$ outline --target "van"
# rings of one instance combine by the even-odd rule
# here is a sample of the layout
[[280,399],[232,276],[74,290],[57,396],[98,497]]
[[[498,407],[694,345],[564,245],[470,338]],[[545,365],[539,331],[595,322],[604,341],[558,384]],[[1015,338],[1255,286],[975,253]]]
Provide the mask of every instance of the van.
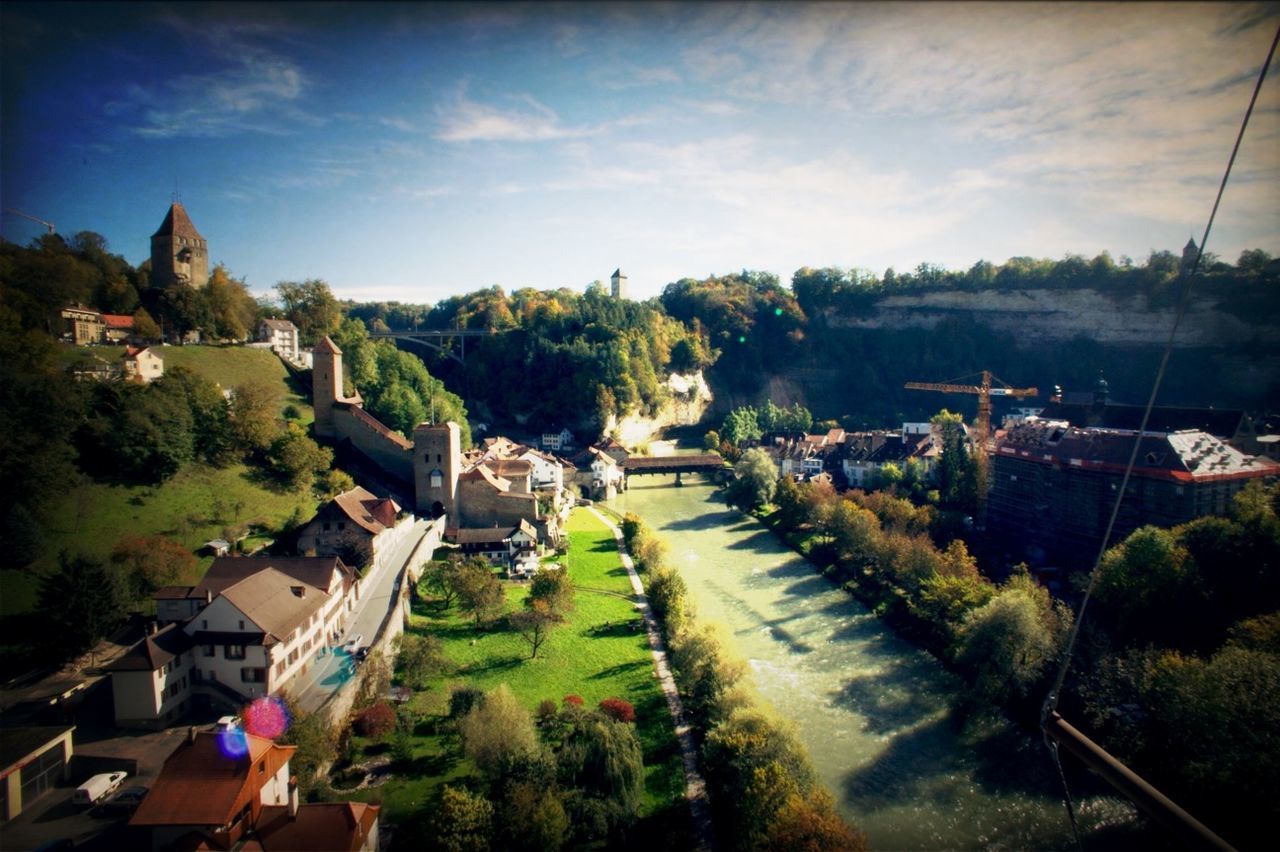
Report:
[[79,805],[92,805],[118,788],[127,775],[123,770],[115,772],[98,774],[91,777],[76,789],[73,794],[72,803]]

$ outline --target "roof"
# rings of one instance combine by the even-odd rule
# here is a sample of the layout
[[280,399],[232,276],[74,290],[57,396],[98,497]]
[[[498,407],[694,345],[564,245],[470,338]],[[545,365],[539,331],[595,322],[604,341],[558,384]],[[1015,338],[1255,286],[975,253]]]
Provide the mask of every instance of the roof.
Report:
[[75,730],[74,726],[39,726],[19,727],[6,724],[0,726],[0,772],[5,772],[30,756],[42,750],[50,743],[68,732]]
[[156,671],[193,646],[194,640],[176,623],[171,623],[155,633],[144,637],[125,654],[103,667],[107,671]]
[[125,315],[105,314],[100,315],[103,322],[108,328],[127,329],[132,329],[134,325],[134,318],[130,315]]
[[484,481],[496,489],[505,492],[510,489],[510,481],[498,477],[483,464],[478,464],[459,476],[459,482],[465,482]]
[[[214,559],[201,582],[196,586],[190,587],[184,598],[204,598],[206,590],[216,596],[242,580],[258,572],[271,568],[283,573],[294,579],[323,590],[328,590],[335,568],[347,579],[353,576],[351,570],[336,556],[318,557],[286,557],[267,556],[263,557],[218,557]],[[160,598],[163,591],[169,599],[178,597],[175,590],[185,587],[163,587],[155,597]]]
[[341,356],[342,352],[328,335],[325,335],[320,342],[315,345],[313,349],[313,353],[330,353]]
[[261,321],[262,324],[273,330],[286,331],[297,331],[297,327],[289,320],[285,319],[278,319],[266,318]]
[[[1251,477],[1276,473],[1276,463],[1266,458],[1243,454],[1214,436],[1200,430],[1185,430],[1179,432],[1162,434],[1147,432],[1141,435],[1134,471],[1137,476],[1192,482],[1228,477]],[[1028,421],[1011,427],[997,446],[997,458],[1019,458],[1034,462],[1086,469],[1122,472],[1128,463],[1137,431],[1082,429],[1069,426],[1061,421]]]
[[611,277],[617,277],[622,278],[627,277],[621,272],[620,268],[617,268]]
[[337,852],[354,852],[362,848],[379,820],[380,807],[360,802],[341,802],[337,803],[311,803],[299,805],[295,817],[290,817],[286,805],[269,805],[263,807],[256,826],[256,838],[264,852],[311,852],[321,849]]
[[492,543],[499,544],[507,541],[515,529],[511,527],[493,527],[491,528],[461,528],[451,531],[450,536],[456,544],[481,544]]
[[400,511],[399,505],[389,498],[380,498],[359,485],[352,489],[337,495],[330,503],[364,530],[375,536],[387,529],[394,526],[396,517]]
[[156,237],[165,236],[178,236],[203,240],[184,208],[180,203],[174,201],[157,232],[152,236]]
[[[271,740],[244,732],[248,752],[239,758],[226,756],[220,747],[218,733],[201,732],[182,742],[166,761],[149,794],[145,797],[129,824],[149,826],[173,825],[220,826],[228,824],[248,802],[257,797],[262,786],[288,762],[296,747],[276,745]],[[264,772],[249,771],[261,762],[264,766]]]
[[322,588],[301,582],[271,566],[244,579],[223,591],[221,596],[251,620],[270,637],[283,641],[301,624],[305,623],[327,600],[327,582]]
[[533,471],[533,464],[527,460],[519,459],[493,458],[484,463],[495,476],[507,478],[530,476]]
[[[1242,410],[1187,407],[1162,406],[1153,408],[1146,428],[1147,432],[1174,432],[1187,429],[1201,430],[1217,437],[1227,439],[1234,437],[1241,427],[1245,414]],[[1071,426],[1126,430],[1137,430],[1141,425],[1144,406],[1119,404],[1092,405],[1050,402],[1039,414],[1041,420],[1066,420]]]

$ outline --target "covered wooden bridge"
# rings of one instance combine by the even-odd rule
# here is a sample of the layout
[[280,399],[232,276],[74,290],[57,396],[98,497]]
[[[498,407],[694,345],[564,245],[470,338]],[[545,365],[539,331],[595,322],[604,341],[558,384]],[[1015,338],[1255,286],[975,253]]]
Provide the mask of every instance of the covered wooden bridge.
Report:
[[648,457],[640,456],[630,456],[622,464],[625,476],[653,474],[675,474],[677,487],[683,485],[682,475],[686,473],[705,473],[717,483],[727,482],[733,475],[733,469],[726,464],[722,457],[716,454],[698,454]]

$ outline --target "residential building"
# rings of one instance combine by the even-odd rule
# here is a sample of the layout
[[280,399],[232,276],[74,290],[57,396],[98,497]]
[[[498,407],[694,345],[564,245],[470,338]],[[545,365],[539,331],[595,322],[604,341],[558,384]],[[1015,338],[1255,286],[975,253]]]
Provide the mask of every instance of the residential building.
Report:
[[120,727],[163,728],[184,716],[190,709],[195,664],[194,641],[179,624],[171,623],[146,636],[126,653],[103,668],[110,673],[116,723]]
[[555,431],[546,431],[541,436],[542,450],[554,452],[561,452],[573,449],[575,440],[571,431],[565,428]]
[[131,315],[116,315],[103,313],[102,318],[104,326],[104,337],[107,342],[118,343],[131,339],[133,335],[134,320]]
[[297,550],[308,556],[341,556],[343,561],[356,567],[377,567],[413,528],[414,516],[402,513],[400,506],[389,497],[378,497],[362,487],[357,486],[338,495],[320,508],[315,516],[299,532]]
[[521,519],[515,527],[465,528],[446,531],[446,540],[458,545],[464,556],[484,556],[490,563],[509,570],[517,564],[537,559],[538,532],[528,521]]
[[614,458],[597,446],[592,445],[574,457],[573,463],[576,468],[575,482],[584,497],[592,499],[608,499],[625,489],[625,474],[621,465],[616,462]]
[[1075,428],[1063,421],[1033,420],[1011,427],[999,440],[991,457],[987,527],[1024,551],[1020,554],[1034,563],[1089,565],[1100,547],[1135,440],[1139,440],[1138,454],[1110,543],[1115,544],[1141,525],[1174,526],[1204,515],[1225,513],[1234,495],[1250,481],[1274,475],[1280,468],[1271,459],[1242,453],[1216,437],[1201,430],[1184,430],[1167,433]]
[[315,852],[320,849],[335,852],[376,852],[379,848],[379,828],[380,806],[354,801],[299,804],[296,786],[291,792],[288,806],[270,805],[263,807],[253,830],[253,839],[264,852]]
[[257,340],[269,343],[272,350],[288,361],[295,362],[299,361],[301,350],[298,328],[290,321],[286,319],[263,319],[259,324],[257,331]]
[[61,310],[61,316],[65,322],[65,335],[70,335],[70,339],[78,346],[83,346],[101,342],[105,337],[106,326],[101,313],[83,306],[72,306]]
[[164,364],[162,355],[151,347],[131,347],[126,348],[126,353],[123,363],[123,371],[125,380],[143,384],[149,383],[163,376],[164,370]]
[[233,849],[261,821],[265,807],[290,805],[290,760],[297,747],[276,744],[269,739],[236,729],[226,732],[195,732],[194,728],[166,760],[156,781],[130,820],[129,827],[150,831],[150,849]]
[[72,736],[75,726],[20,726],[0,723],[0,820],[12,820],[29,807],[33,802],[66,779],[67,767],[74,749]]

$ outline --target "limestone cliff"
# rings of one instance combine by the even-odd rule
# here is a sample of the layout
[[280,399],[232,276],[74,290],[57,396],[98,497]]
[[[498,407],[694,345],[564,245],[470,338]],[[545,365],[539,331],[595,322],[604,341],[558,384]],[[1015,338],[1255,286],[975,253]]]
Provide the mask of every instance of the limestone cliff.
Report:
[[635,413],[620,419],[612,415],[602,431],[607,435],[613,435],[626,447],[637,447],[650,443],[665,427],[697,424],[701,420],[713,402],[714,397],[704,376],[701,371],[687,374],[671,374],[665,382],[670,397],[650,417]]
[[[1174,306],[1152,307],[1144,294],[1114,297],[1091,289],[1070,290],[987,290],[975,291],[943,291],[881,298],[864,317],[833,315],[824,317],[829,328],[871,329],[878,328],[933,328],[946,317],[965,313],[1022,346],[1047,341],[1060,342],[1083,336],[1104,344],[1135,345],[1164,344],[1173,320]],[[1256,343],[1272,345],[1280,344],[1280,328],[1263,324],[1252,324],[1223,310],[1212,294],[1193,296],[1174,344],[1181,348]]]

